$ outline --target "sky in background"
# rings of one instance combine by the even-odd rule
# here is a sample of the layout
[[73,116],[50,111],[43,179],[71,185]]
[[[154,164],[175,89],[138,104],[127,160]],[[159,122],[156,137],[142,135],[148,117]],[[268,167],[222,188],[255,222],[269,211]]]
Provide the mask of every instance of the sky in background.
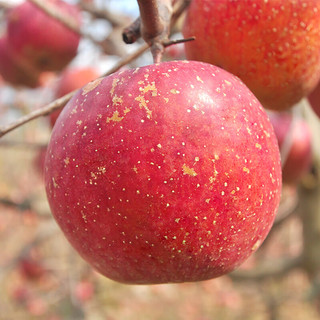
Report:
[[135,17],[138,16],[138,5],[136,0],[98,0],[98,2],[107,3],[108,3],[108,6],[113,9],[123,13],[129,14]]
[[[117,10],[124,13],[129,14],[133,16],[137,16],[138,14],[138,5],[136,0],[95,0],[95,3],[102,8],[106,5],[107,5],[113,9]],[[4,0],[9,4],[15,4],[23,2],[23,0]],[[78,1],[74,0],[63,0],[70,3],[75,3]]]

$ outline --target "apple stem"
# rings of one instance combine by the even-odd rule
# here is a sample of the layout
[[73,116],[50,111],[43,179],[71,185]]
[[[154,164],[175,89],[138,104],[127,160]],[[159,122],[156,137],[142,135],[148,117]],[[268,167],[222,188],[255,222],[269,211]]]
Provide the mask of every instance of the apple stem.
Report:
[[[123,41],[127,44],[131,44],[136,42],[141,36],[141,19],[139,16],[136,20],[123,30],[123,35],[122,33]],[[173,0],[173,9],[170,22],[169,31],[173,28],[177,21],[189,5],[191,1],[192,0],[177,0],[175,1]]]
[[[138,0],[138,2],[140,13],[140,17],[137,19],[129,26],[123,30],[122,36],[125,43],[131,44],[137,41],[141,36],[150,46],[151,52],[153,56],[154,63],[158,63],[161,62],[162,57],[165,47],[168,46],[170,31],[178,19],[191,2],[191,0],[182,0],[178,1],[170,0]],[[180,42],[191,41],[189,40],[184,40]]]
[[140,30],[142,38],[149,44],[153,57],[155,64],[161,61],[164,50],[163,42],[169,39],[170,28],[172,12],[173,12],[172,5],[172,0],[138,0],[138,3],[140,12],[141,26]]

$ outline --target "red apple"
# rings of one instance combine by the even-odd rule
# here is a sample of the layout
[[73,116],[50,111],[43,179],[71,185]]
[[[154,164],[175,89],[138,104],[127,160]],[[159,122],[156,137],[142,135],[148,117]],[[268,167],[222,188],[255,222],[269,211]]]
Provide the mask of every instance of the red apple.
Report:
[[82,280],[75,285],[74,291],[74,295],[79,302],[84,303],[90,300],[94,295],[94,289],[95,291],[94,284],[93,285],[92,281],[86,280]]
[[320,119],[320,82],[319,82],[316,87],[310,94],[308,97],[308,100],[313,110]]
[[4,80],[12,85],[17,86],[25,86],[33,88],[40,85],[39,79],[40,73],[37,69],[34,68],[26,61],[20,56],[11,50],[8,44],[7,37],[3,36],[0,40],[0,74]]
[[38,280],[45,275],[47,270],[44,267],[39,260],[35,259],[31,257],[24,257],[26,258],[22,258],[19,262],[19,269],[22,276],[26,279],[34,281],[34,280]]
[[69,241],[85,260],[105,276],[121,282],[146,284],[205,280],[226,274],[238,266],[258,248],[271,228],[278,207],[281,190],[281,170],[278,144],[268,117],[256,98],[238,78],[220,68],[200,62],[174,61],[119,72],[108,77],[95,80],[77,92],[63,110],[54,127],[48,148],[45,164],[45,181],[48,200],[54,217]]
[[[80,88],[89,82],[99,77],[98,72],[94,68],[90,67],[83,67],[79,68],[71,68],[64,71],[58,83],[55,94],[57,98],[61,97],[68,93]],[[50,114],[50,122],[52,127],[53,127],[61,111],[62,110],[58,110]]]
[[300,181],[303,176],[311,169],[312,150],[311,141],[312,143],[311,131],[306,121],[301,118],[294,118],[290,113],[278,113],[274,112],[270,114],[270,119],[275,131],[283,159],[282,157],[283,165],[282,178],[284,183],[295,184]]
[[[76,55],[80,37],[79,35],[69,29],[57,20],[49,16],[31,2],[27,1],[13,8],[7,15],[7,23],[8,41],[15,52],[21,55],[32,64],[35,68],[45,71],[47,70],[56,71],[62,70]],[[52,8],[69,19],[75,21],[80,27],[80,12],[77,7],[60,0],[46,0],[47,6]]]
[[320,0],[274,0],[270,1],[260,0],[240,0],[236,1],[224,0],[193,0],[189,8],[183,29],[184,37],[195,36],[197,40],[186,43],[186,57],[190,59],[208,62],[219,66],[240,77],[258,98],[264,107],[276,110],[284,110],[296,103],[303,97],[308,95],[316,85],[320,77]]

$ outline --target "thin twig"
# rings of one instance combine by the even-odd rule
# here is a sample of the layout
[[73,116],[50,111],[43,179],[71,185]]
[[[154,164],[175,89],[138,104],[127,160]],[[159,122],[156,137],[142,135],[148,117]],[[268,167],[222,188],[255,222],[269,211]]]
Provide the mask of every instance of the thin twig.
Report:
[[28,211],[32,210],[31,202],[30,199],[26,199],[21,202],[18,203],[8,198],[6,198],[0,197],[0,204],[2,205],[16,209],[17,209],[20,211]]
[[[37,109],[22,117],[10,124],[5,126],[0,126],[0,138],[6,134],[23,125],[33,120],[42,116],[45,116],[63,107],[73,96],[77,90],[75,90],[41,108]],[[117,71],[121,68],[129,63],[134,60],[146,51],[150,47],[146,44],[144,44],[133,53],[122,59],[112,68],[106,73],[102,76],[107,76]]]
[[79,2],[79,5],[82,9],[90,14],[96,18],[101,19],[107,20],[112,26],[113,27],[123,27],[125,22],[123,22],[131,19],[129,17],[122,14],[111,12],[108,9],[104,8],[103,10],[98,8],[90,3],[86,2],[82,0],[82,1]]
[[173,12],[171,20],[171,24],[170,28],[172,29],[176,23],[177,21],[188,7],[190,4],[192,0],[179,0],[181,1],[176,1],[173,8]]
[[41,149],[46,147],[48,145],[45,143],[41,143],[33,142],[21,141],[3,140],[1,141],[0,142],[0,148],[14,148],[18,147],[21,148],[34,149],[36,150]]
[[62,13],[62,12],[49,3],[42,0],[28,0],[31,2],[49,16],[53,18],[58,21],[70,30],[74,32],[82,37],[84,37],[88,39],[98,46],[102,46],[101,45],[100,41],[96,40],[91,34],[83,32],[76,21],[72,17]]
[[193,41],[197,38],[193,37],[188,37],[190,38],[176,39],[170,40],[166,42],[163,43],[163,45],[165,48],[170,46],[173,45],[187,42],[192,41]]
[[248,270],[237,270],[229,274],[231,278],[236,281],[259,281],[264,280],[271,277],[276,278],[282,277],[292,270],[301,267],[303,259],[302,256],[299,256],[291,259],[285,259],[281,261],[274,262],[267,266],[261,266],[254,269]]
[[[61,108],[69,101],[76,91],[74,91],[56,100],[45,106],[34,111],[12,123],[6,126],[0,126],[0,138],[6,134],[23,125],[33,120],[42,116],[45,116]],[[146,43],[139,48],[133,53],[127,56],[122,59],[112,68],[106,73],[102,76],[107,76],[117,71],[124,66],[133,61],[149,49],[149,44]],[[185,8],[185,4],[190,0],[186,1],[182,1],[183,6],[175,6],[175,11],[173,14],[175,20],[180,16],[177,12],[184,12],[181,8]],[[170,41],[164,42],[164,46],[169,45],[176,40],[168,40]],[[184,41],[189,41],[194,38],[184,40],[177,40],[179,42]],[[34,1],[39,1],[37,0],[31,0]]]
[[[132,24],[124,29],[122,34],[123,40],[126,44],[131,44],[136,42],[141,36],[141,19],[139,16]],[[181,16],[186,9],[190,4],[191,0],[182,0],[174,2],[174,5],[170,23],[170,31],[172,30],[177,21]]]
[[76,91],[76,90],[72,92],[71,92],[64,96],[54,101],[43,107],[33,111],[10,124],[6,126],[0,127],[0,138],[6,134],[19,127],[30,121],[42,116],[45,116],[56,110],[57,110],[63,106],[69,101]]
[[47,2],[42,0],[29,0],[29,2],[31,2],[49,16],[53,18],[61,23],[69,29],[81,36],[82,34],[78,24],[72,16],[66,16],[68,15],[62,13],[59,9]]
[[117,71],[123,67],[136,59],[149,49],[149,45],[148,44],[144,44],[134,52],[126,57],[125,57],[122,59],[112,68],[106,73],[105,72],[104,76],[107,76]]

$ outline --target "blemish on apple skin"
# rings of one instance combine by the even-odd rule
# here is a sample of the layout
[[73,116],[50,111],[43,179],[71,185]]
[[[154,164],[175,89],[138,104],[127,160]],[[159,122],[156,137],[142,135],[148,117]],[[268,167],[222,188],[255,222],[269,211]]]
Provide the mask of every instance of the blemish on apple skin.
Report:
[[[146,86],[142,87],[139,87],[139,91],[140,91],[144,94],[145,94],[150,91],[151,91],[152,95],[153,96],[157,96],[158,94],[157,89],[155,85],[155,84],[154,80],[151,84],[149,82]],[[144,82],[145,81],[142,81],[142,85]]]
[[119,116],[119,112],[117,111],[115,111],[112,116],[113,117],[107,117],[107,118],[106,122],[108,123],[112,121],[114,122],[118,122],[122,121],[124,117]]
[[243,171],[247,173],[251,172],[250,171],[247,167],[243,167]]
[[123,96],[119,96],[115,95],[114,96],[112,99],[113,106],[114,105],[121,105],[123,102]]
[[180,91],[175,89],[171,89],[170,92],[173,94],[179,94],[180,92]]
[[135,98],[135,100],[139,102],[139,106],[141,109],[145,109],[147,114],[147,118],[150,119],[152,118],[152,111],[148,108],[147,103],[150,101],[146,100],[145,100],[144,96],[141,95]]
[[112,87],[110,91],[111,97],[114,93],[114,91],[117,85],[117,84],[120,80],[117,78],[115,78],[114,80],[113,78]]
[[198,76],[196,77],[197,81],[198,81],[202,83],[204,83],[202,79]]
[[60,186],[55,182],[55,178],[53,177],[52,177],[52,180],[54,188],[58,188]]
[[185,164],[183,164],[182,169],[183,169],[183,173],[184,175],[197,176],[197,174],[194,169],[189,167]]

